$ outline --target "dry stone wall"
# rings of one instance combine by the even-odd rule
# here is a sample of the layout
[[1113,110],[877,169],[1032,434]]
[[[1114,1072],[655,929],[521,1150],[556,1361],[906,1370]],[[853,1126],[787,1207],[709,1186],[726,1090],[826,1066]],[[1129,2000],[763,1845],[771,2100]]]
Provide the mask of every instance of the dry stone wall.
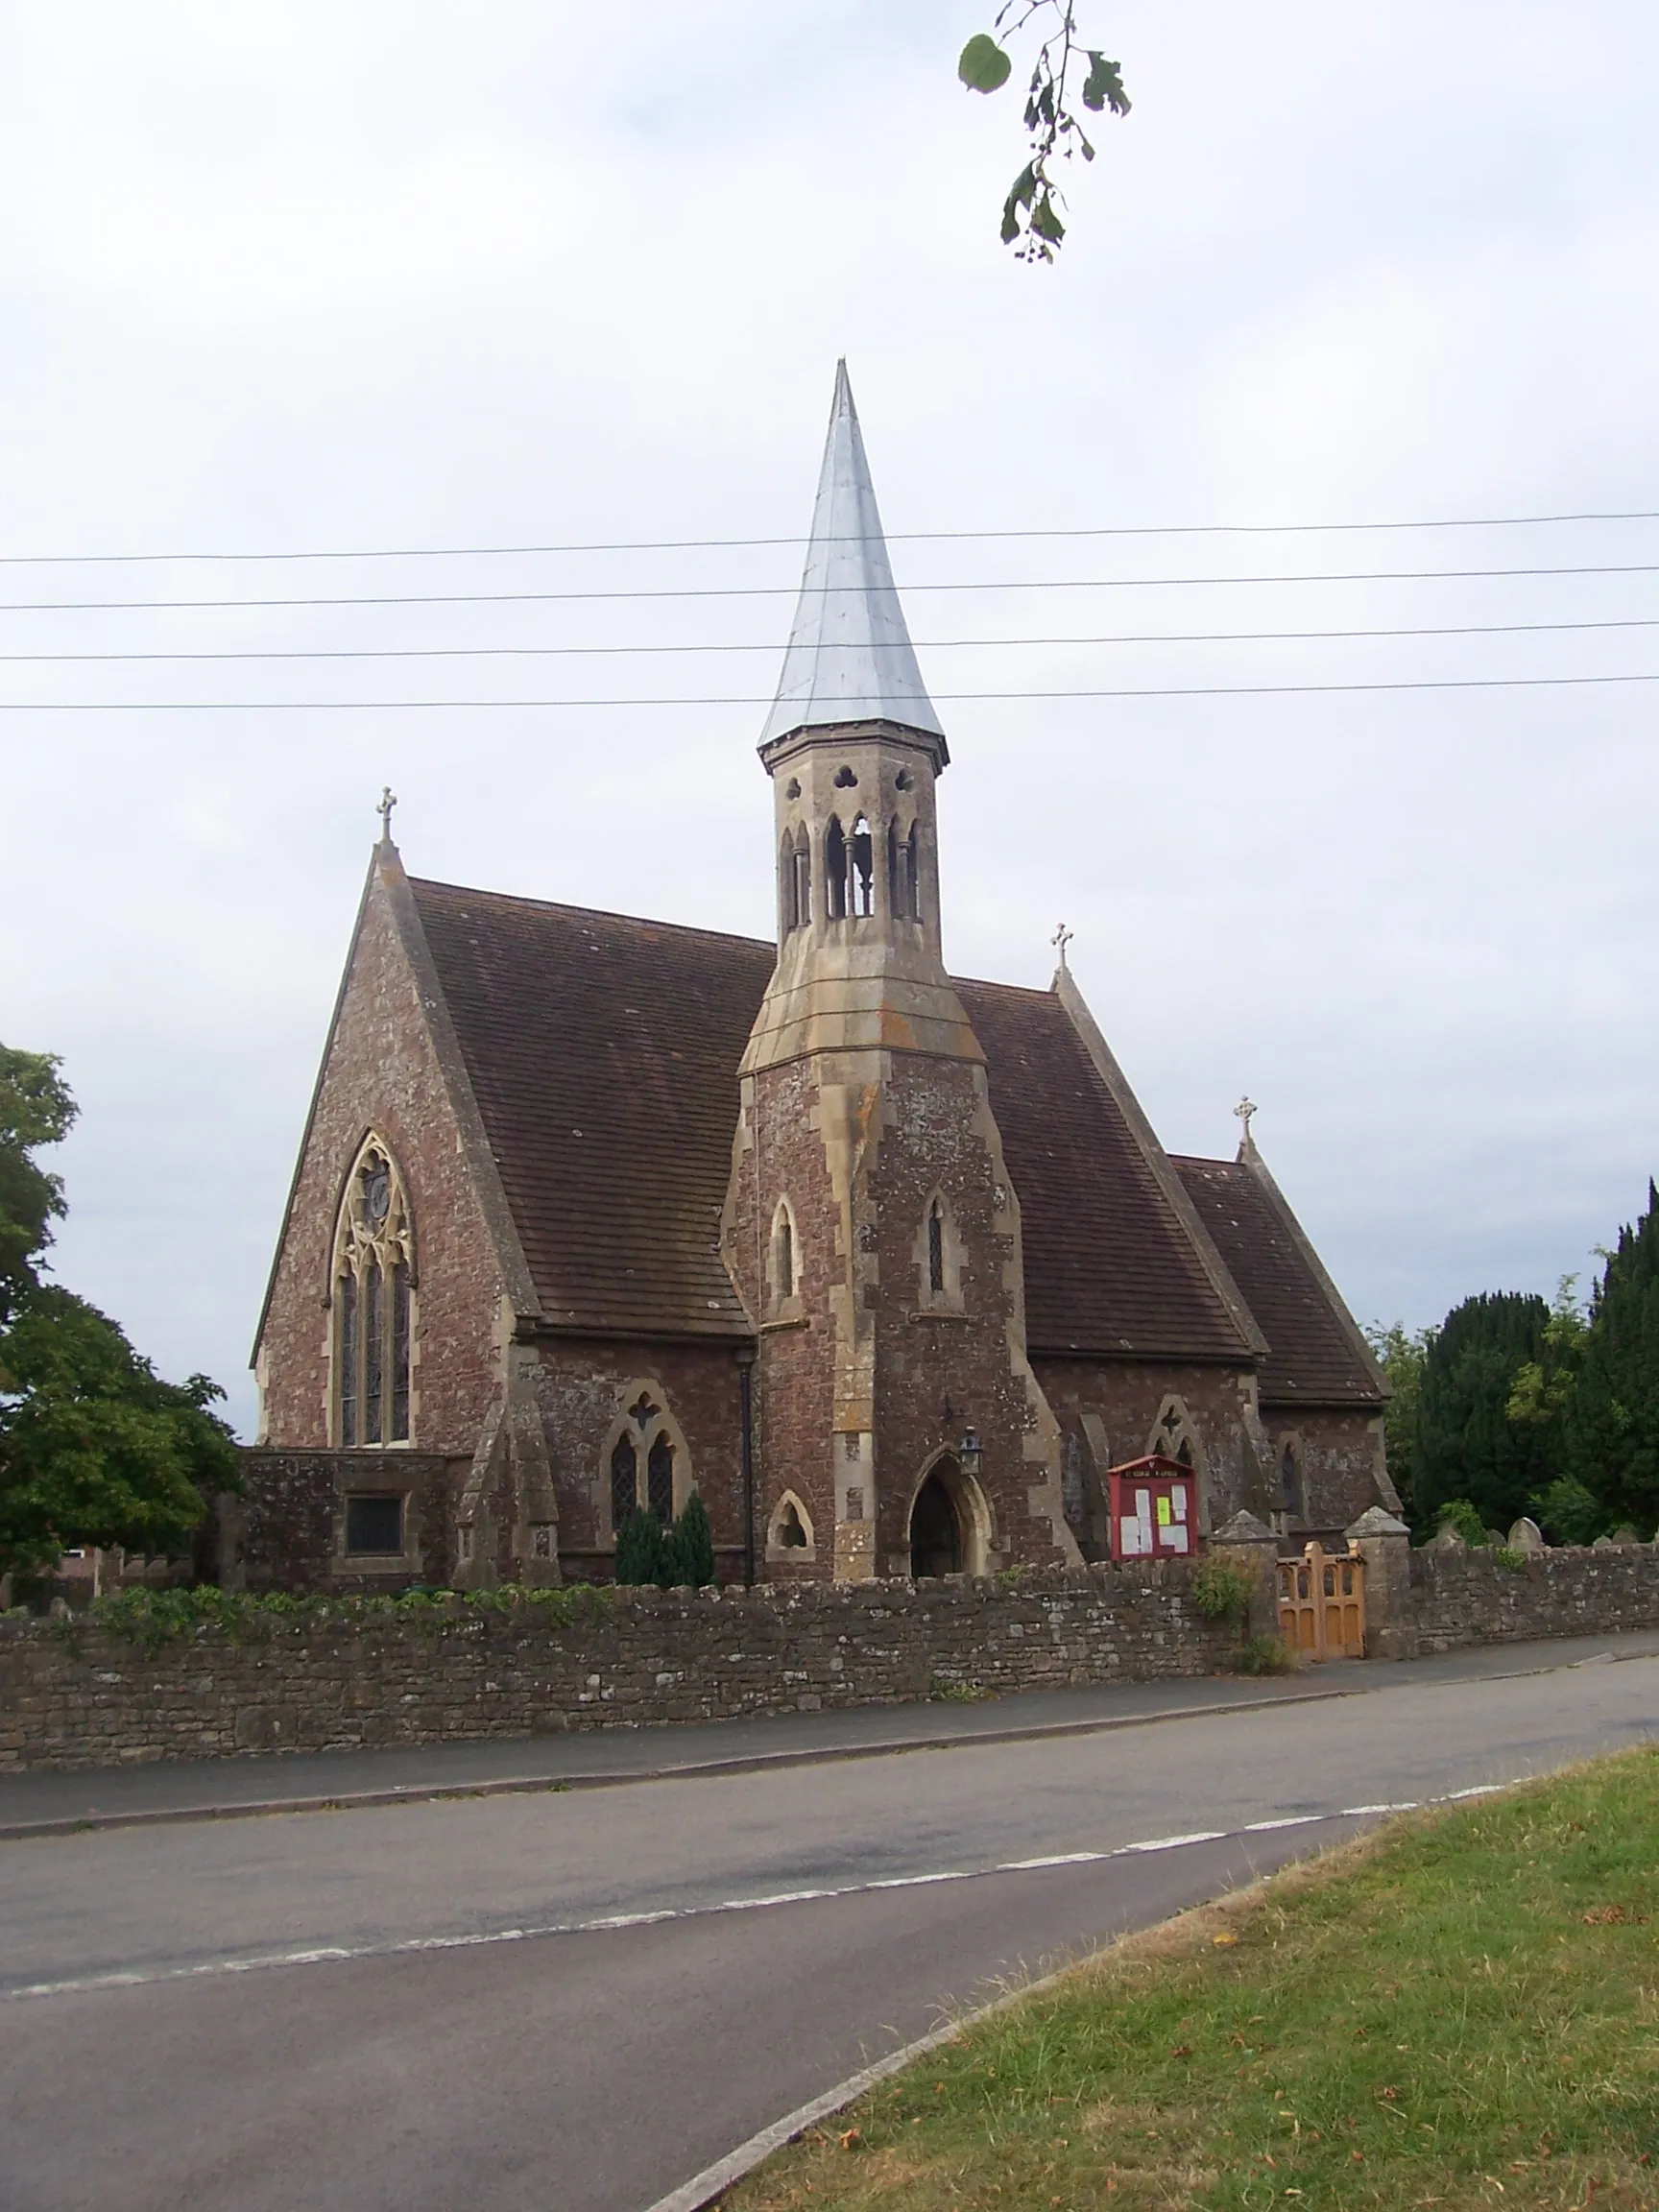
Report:
[[1488,1550],[1414,1550],[1409,1560],[1410,1611],[1416,1654],[1427,1655],[1467,1646],[1551,1637],[1608,1633],[1659,1625],[1659,1547],[1635,1545],[1609,1549],[1558,1549],[1510,1555],[1512,1566]]
[[1108,1681],[1202,1675],[1224,1666],[1231,1639],[1198,1618],[1188,1599],[1186,1565],[1160,1562],[1040,1577],[1015,1591],[989,1582],[805,1584],[725,1593],[619,1591],[564,1626],[530,1603],[503,1613],[460,1606],[413,1625],[398,1620],[262,1620],[236,1638],[216,1627],[146,1650],[101,1628],[17,1619],[0,1620],[0,1772],[234,1754],[521,1736],[563,1730],[898,1703],[942,1693],[1012,1692]]

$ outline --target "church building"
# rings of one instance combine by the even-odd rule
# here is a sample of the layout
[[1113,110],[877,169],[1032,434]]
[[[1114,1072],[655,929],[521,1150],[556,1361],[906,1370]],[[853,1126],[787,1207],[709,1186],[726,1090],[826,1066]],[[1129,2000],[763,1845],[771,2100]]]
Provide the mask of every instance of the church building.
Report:
[[1192,1469],[1201,1530],[1246,1507],[1286,1532],[1338,1528],[1394,1495],[1383,1461],[1383,1378],[1249,1133],[1232,1161],[1166,1155],[1061,958],[1047,991],[954,978],[945,968],[935,788],[950,758],[895,589],[845,367],[838,373],[800,603],[759,753],[775,807],[775,944],[409,877],[387,829],[373,854],[257,1331],[261,1427],[241,1511],[239,1576],[337,1589],[609,1578],[619,1524],[638,1507],[669,1520],[696,1490],[712,1523],[720,1581],[936,1575],[1106,1558],[1108,1469],[1155,1452]]

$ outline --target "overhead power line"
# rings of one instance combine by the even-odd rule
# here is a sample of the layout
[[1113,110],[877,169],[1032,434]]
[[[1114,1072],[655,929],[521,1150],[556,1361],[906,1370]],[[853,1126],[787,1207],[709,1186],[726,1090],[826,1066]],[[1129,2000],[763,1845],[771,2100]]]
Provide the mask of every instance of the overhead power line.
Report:
[[[590,644],[346,648],[276,648],[191,651],[0,653],[0,664],[117,664],[410,660],[469,658],[677,656],[698,654],[781,654],[781,639],[752,643]],[[1546,622],[1253,632],[1115,634],[1016,638],[975,637],[914,641],[916,650],[931,652],[963,649],[1037,649],[1128,645],[1252,642],[1314,642],[1555,634],[1659,628],[1659,616]],[[815,647],[816,652],[864,651],[864,646],[825,639]]]
[[[390,594],[230,599],[195,599],[87,602],[0,602],[0,613],[216,611],[494,604],[523,604],[768,598],[806,596],[806,587],[770,586],[425,594]],[[1657,573],[1659,563],[1401,571],[1320,572],[1265,575],[1126,577],[907,583],[902,593],[1200,588],[1275,585],[1478,580]],[[826,597],[866,589],[861,585],[810,587],[812,594]]]
[[[223,564],[410,559],[515,558],[602,553],[786,548],[809,542],[801,536],[501,545],[421,546],[236,551],[218,549],[172,552],[118,552],[0,555],[0,565],[139,565],[194,562]],[[1467,517],[1369,521],[1263,523],[1155,524],[1022,529],[885,532],[886,542],[929,542],[1120,538],[1339,534],[1659,521],[1659,511],[1586,511],[1546,515]],[[865,542],[864,537],[848,535],[829,541],[841,543]]]
[[[244,712],[474,710],[704,707],[768,708],[775,701],[768,695],[559,699],[254,700],[231,701],[0,701],[0,713],[36,712]],[[1270,696],[1659,684],[1659,672],[1646,673],[1286,684],[1000,690],[930,694],[936,703]],[[854,710],[857,701],[837,703]]]

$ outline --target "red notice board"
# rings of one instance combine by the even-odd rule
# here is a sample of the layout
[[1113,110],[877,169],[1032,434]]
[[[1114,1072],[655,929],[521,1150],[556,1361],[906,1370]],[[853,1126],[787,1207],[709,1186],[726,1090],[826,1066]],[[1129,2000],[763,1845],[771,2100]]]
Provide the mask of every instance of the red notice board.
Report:
[[1155,1454],[1109,1469],[1108,1481],[1112,1558],[1117,1561],[1140,1557],[1190,1557],[1197,1550],[1197,1523],[1194,1471],[1183,1462]]

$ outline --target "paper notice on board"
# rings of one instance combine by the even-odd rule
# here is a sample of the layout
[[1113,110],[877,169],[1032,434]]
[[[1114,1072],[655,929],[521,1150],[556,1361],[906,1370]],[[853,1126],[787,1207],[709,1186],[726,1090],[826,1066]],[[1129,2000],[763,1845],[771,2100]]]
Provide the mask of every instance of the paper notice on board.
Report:
[[1187,1493],[1185,1483],[1176,1486],[1173,1492],[1173,1502],[1174,1515],[1177,1522],[1185,1523],[1187,1519]]
[[1166,1533],[1166,1541],[1177,1553],[1186,1553],[1189,1549],[1188,1529],[1183,1526],[1177,1525],[1170,1527]]
[[1120,1554],[1125,1557],[1140,1556],[1142,1551],[1142,1525],[1137,1517],[1130,1515],[1120,1516]]

